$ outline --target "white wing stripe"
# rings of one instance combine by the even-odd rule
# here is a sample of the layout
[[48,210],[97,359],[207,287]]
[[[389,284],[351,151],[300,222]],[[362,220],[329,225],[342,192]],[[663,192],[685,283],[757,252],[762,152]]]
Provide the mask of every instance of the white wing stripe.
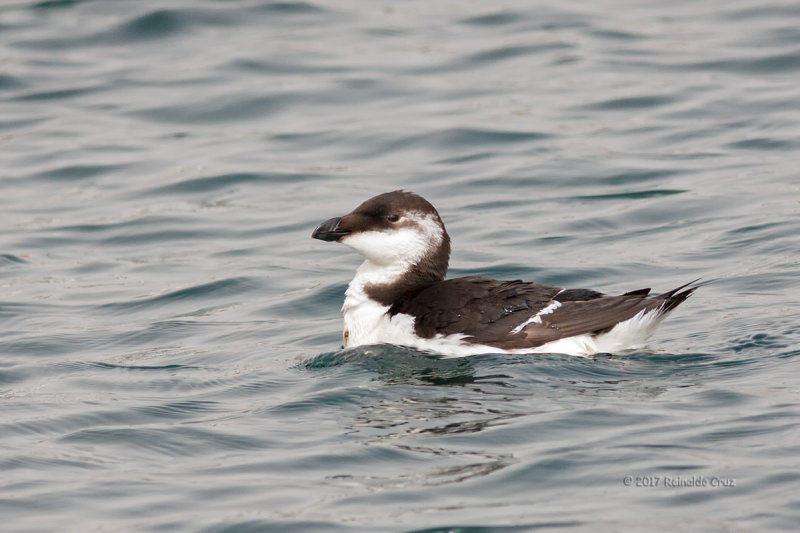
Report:
[[547,306],[541,310],[535,315],[516,327],[511,331],[511,334],[516,334],[518,333],[527,326],[531,324],[542,324],[542,316],[553,313],[556,310],[562,306],[561,302],[557,301],[551,301],[551,303]]

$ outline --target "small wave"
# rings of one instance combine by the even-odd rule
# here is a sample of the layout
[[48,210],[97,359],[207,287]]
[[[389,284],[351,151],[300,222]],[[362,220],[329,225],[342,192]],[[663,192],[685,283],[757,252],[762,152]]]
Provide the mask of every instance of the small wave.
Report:
[[468,25],[483,26],[487,26],[489,27],[510,25],[518,22],[525,16],[524,13],[512,11],[503,11],[500,12],[470,17],[461,20],[460,23]]
[[215,454],[221,451],[234,451],[267,448],[267,441],[254,437],[188,427],[153,428],[141,427],[111,427],[109,428],[89,428],[76,431],[59,438],[63,442],[90,444],[106,447],[113,446],[120,447],[134,453],[149,453],[153,452],[170,457],[181,457],[186,455]]
[[0,91],[15,90],[27,87],[28,85],[23,79],[11,75],[5,74],[0,74]]
[[776,54],[763,57],[706,61],[684,65],[680,68],[704,71],[722,71],[740,74],[759,75],[767,75],[793,73],[800,70],[800,52],[793,52],[789,53]]
[[297,182],[318,179],[319,175],[307,173],[280,173],[260,172],[258,173],[232,173],[186,179],[178,182],[150,189],[139,194],[146,196],[183,195],[224,190],[239,186],[250,184],[261,184]]
[[734,142],[726,145],[729,148],[736,149],[759,150],[768,150],[766,151],[779,150],[784,151],[796,149],[799,144],[793,140],[784,140],[771,138],[759,137]]
[[616,111],[623,111],[635,109],[642,109],[665,106],[676,101],[675,97],[667,96],[640,96],[636,97],[627,97],[610,99],[579,107],[578,109],[587,110]]
[[12,100],[23,102],[69,99],[92,94],[108,89],[108,87],[103,85],[94,85],[72,88],[28,92],[17,96]]
[[70,7],[78,5],[80,3],[88,1],[89,0],[46,0],[35,3],[31,8],[44,10],[49,9],[54,9]]
[[614,193],[599,195],[594,195],[578,196],[572,197],[576,200],[586,200],[590,201],[601,200],[613,200],[630,199],[634,200],[645,199],[681,194],[689,192],[688,190],[680,189],[657,189],[653,190],[636,191],[621,193]]
[[299,14],[313,14],[328,13],[328,10],[312,3],[299,1],[292,2],[290,1],[277,1],[273,2],[267,2],[259,6],[257,9],[261,11],[273,14],[285,14],[290,15]]
[[123,169],[127,168],[128,165],[120,164],[115,164],[111,165],[67,165],[61,166],[48,170],[36,173],[32,177],[36,179],[59,181],[75,181],[94,177],[107,174],[112,174]]
[[213,98],[188,104],[182,102],[164,106],[158,106],[135,111],[130,113],[134,116],[158,123],[191,124],[213,123],[218,124],[230,122],[259,120],[275,114],[284,112],[307,100],[303,94],[286,92],[260,96],[249,96],[239,95]]
[[569,50],[574,49],[573,45],[563,42],[547,42],[527,45],[507,45],[474,53],[445,62],[423,67],[411,68],[410,73],[417,75],[425,75],[477,70],[486,67],[494,67],[499,63],[544,54],[549,52]]
[[254,279],[246,277],[234,277],[214,281],[172,291],[156,296],[113,303],[97,306],[95,310],[102,313],[126,313],[136,311],[142,311],[175,303],[198,300],[207,303],[207,299],[225,296],[231,296],[247,292],[258,286]]
[[13,264],[26,264],[30,262],[26,259],[17,255],[6,253],[2,253],[4,254],[0,254],[0,263]]

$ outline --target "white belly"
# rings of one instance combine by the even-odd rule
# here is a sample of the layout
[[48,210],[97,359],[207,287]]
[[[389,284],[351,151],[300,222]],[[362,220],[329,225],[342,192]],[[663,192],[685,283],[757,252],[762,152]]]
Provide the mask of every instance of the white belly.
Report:
[[413,316],[399,313],[392,316],[388,315],[389,307],[369,299],[362,291],[353,290],[352,285],[348,292],[342,309],[344,316],[343,347],[348,348],[364,345],[389,343],[437,353],[452,357],[457,357],[487,353],[498,352],[498,349],[486,346],[472,344],[462,341],[467,335],[460,334],[446,335],[437,335],[432,338],[423,338],[416,335]]

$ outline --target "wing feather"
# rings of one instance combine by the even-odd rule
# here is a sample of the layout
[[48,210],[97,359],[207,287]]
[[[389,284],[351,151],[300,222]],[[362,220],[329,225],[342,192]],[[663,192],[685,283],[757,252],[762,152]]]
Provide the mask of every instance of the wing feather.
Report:
[[603,332],[643,311],[666,313],[685,300],[697,287],[680,292],[683,286],[658,296],[649,296],[650,289],[642,289],[615,296],[606,296],[599,292],[585,289],[562,289],[552,286],[523,282],[519,280],[505,281],[476,277],[463,277],[435,283],[404,296],[391,307],[390,314],[403,313],[414,316],[416,334],[424,338],[430,338],[436,335],[465,334],[468,342],[489,345],[504,349],[531,348],[566,337]]

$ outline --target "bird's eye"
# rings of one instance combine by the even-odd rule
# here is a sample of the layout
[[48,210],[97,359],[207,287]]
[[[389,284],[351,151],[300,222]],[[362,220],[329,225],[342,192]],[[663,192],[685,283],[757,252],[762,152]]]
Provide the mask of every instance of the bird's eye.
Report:
[[396,214],[391,214],[393,215],[389,215],[387,218],[388,221],[393,223],[398,221],[400,217]]

